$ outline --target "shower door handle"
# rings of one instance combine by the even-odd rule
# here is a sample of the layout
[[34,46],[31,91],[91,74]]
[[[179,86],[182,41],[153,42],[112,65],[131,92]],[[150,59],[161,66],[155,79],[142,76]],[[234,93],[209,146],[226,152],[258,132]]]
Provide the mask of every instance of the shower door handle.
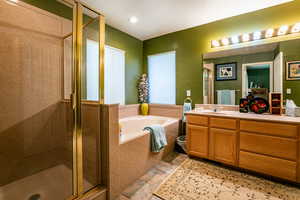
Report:
[[76,107],[75,98],[74,100],[75,96],[74,93],[72,93],[70,94],[71,106],[71,107],[73,111]]

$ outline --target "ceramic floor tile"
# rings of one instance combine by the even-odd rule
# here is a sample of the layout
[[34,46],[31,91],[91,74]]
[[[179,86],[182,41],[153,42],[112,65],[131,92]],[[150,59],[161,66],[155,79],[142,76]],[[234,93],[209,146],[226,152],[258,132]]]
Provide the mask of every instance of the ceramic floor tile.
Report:
[[131,197],[138,191],[146,184],[146,181],[140,179],[138,180],[133,184],[125,189],[122,193],[125,197],[129,198]]
[[115,200],[130,200],[130,199],[122,195],[121,195]]
[[184,159],[188,158],[187,157],[177,153],[173,153],[165,160],[160,162],[133,184],[124,190],[118,200],[161,200],[160,198],[153,195],[153,193],[160,185],[169,175],[171,173],[174,171],[179,163],[182,163]]

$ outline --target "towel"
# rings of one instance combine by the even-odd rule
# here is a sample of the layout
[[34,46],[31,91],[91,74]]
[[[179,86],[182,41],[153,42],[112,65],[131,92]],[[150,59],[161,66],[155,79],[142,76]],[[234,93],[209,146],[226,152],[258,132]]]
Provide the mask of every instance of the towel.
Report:
[[217,102],[218,104],[231,105],[235,105],[235,90],[218,90],[217,93]]
[[185,113],[191,111],[192,109],[192,104],[187,102],[185,102],[183,106],[183,122],[187,121],[186,120],[186,118]]
[[151,151],[154,152],[160,152],[167,144],[167,142],[165,130],[161,125],[157,124],[158,125],[153,125],[145,127],[144,130],[148,130],[150,132],[151,142]]

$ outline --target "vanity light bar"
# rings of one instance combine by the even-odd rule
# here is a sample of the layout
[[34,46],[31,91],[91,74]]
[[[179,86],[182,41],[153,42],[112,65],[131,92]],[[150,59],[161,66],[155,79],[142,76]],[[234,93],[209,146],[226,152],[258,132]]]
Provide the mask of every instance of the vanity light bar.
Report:
[[253,41],[265,39],[280,36],[289,34],[298,33],[300,32],[300,22],[293,25],[284,25],[278,28],[270,28],[266,30],[260,31],[256,31],[252,33],[247,33],[230,37],[226,37],[218,40],[212,40],[211,43],[211,47],[213,48],[222,46],[226,46],[235,44]]

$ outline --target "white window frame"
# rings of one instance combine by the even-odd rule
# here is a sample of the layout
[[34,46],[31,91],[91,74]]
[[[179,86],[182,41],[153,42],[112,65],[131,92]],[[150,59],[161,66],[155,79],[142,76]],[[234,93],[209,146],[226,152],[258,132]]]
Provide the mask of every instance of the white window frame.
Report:
[[[176,105],[176,51],[169,51],[167,52],[156,54],[149,55],[147,58],[148,68],[149,86],[150,86],[149,90],[149,101],[150,103],[165,104]],[[174,56],[174,68],[173,73],[174,73],[171,78],[174,86],[173,91],[171,89],[172,96],[169,102],[168,103],[162,102],[157,102],[152,100],[151,97],[151,82],[150,65],[149,60],[154,56],[160,56],[165,54],[175,55]],[[162,90],[161,92],[163,92]]]

